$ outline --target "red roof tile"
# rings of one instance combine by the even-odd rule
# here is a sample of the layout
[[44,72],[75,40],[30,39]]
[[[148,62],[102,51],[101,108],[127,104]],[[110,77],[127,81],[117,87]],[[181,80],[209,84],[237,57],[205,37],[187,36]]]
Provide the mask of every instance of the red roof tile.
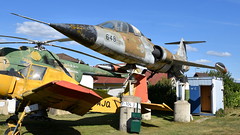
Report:
[[[101,76],[95,76],[94,79],[95,80],[94,83],[102,84],[100,83],[107,84],[117,84],[121,83],[120,84],[124,83],[126,79],[124,78],[107,77]],[[148,80],[149,83],[153,85],[157,83],[159,81],[163,79],[161,78],[167,78],[167,74],[165,73],[156,73],[153,77]],[[146,77],[148,77],[152,74],[150,72],[146,72]]]
[[127,78],[121,78],[109,77],[99,76],[95,76],[94,79],[94,83],[98,83],[101,84],[99,83],[108,84],[113,84],[120,83],[121,84],[122,82],[123,84],[126,79]]

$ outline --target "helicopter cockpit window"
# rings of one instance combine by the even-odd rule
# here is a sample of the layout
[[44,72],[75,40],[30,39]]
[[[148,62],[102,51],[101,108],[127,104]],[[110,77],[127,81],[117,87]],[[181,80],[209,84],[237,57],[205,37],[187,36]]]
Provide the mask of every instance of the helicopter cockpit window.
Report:
[[28,79],[35,80],[42,80],[46,71],[46,69],[48,68],[35,65],[32,65]]
[[27,77],[28,72],[29,68],[29,66],[28,66],[24,68],[19,71],[24,77]]

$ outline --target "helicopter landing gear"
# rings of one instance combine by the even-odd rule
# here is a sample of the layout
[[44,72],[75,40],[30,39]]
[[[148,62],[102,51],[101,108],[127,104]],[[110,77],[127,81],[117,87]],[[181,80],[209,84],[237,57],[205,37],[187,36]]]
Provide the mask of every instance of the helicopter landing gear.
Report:
[[[4,133],[4,135],[20,135],[20,133],[18,129],[17,130],[16,127],[9,127]],[[15,128],[16,130],[15,132]]]
[[[22,122],[24,118],[27,114],[28,110],[26,108],[25,106],[25,108],[21,115],[20,116],[19,120],[17,116],[18,115],[14,115],[7,119],[6,121],[7,123],[9,128],[5,131],[4,135],[20,135],[20,131],[22,123]],[[27,104],[28,107],[30,104],[30,100]]]

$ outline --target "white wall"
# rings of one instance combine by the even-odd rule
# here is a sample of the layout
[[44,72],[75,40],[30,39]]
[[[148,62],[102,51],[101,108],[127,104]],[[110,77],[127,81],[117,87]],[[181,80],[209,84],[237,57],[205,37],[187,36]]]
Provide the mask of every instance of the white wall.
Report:
[[212,80],[213,84],[213,90],[211,90],[215,93],[213,93],[214,97],[211,99],[215,102],[211,102],[215,104],[212,105],[213,109],[212,107],[213,114],[217,113],[215,112],[222,108],[223,110],[224,108],[224,104],[223,89],[224,91],[223,85],[223,81],[220,79],[214,79]]
[[92,76],[86,75],[82,75],[82,78],[80,82],[81,85],[88,87],[93,89],[93,82],[94,80]]

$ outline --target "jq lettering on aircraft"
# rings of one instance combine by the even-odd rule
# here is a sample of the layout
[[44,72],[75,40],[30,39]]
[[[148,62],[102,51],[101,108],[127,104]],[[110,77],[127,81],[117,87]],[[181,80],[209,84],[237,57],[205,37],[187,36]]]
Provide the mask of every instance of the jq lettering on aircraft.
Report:
[[99,106],[110,108],[111,106],[111,105],[110,101],[109,101],[103,100],[105,101],[101,101],[96,104]]

